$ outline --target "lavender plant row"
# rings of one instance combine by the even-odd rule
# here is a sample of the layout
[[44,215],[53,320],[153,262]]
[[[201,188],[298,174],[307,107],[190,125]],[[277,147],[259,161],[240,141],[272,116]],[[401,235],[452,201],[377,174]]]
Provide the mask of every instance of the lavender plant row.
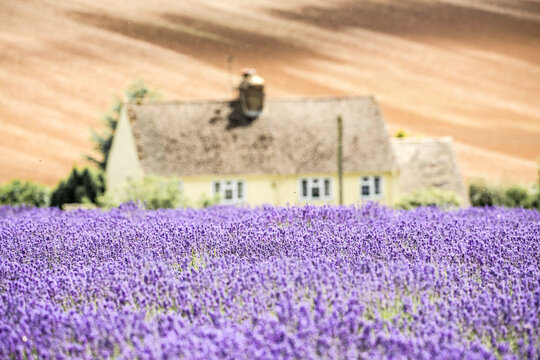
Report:
[[0,208],[0,359],[16,358],[218,359],[352,359],[395,358],[428,359],[534,359],[540,357],[540,212],[518,209],[468,209],[447,213],[430,207],[407,212],[370,205],[359,207],[264,207],[255,209],[216,207],[203,210],[174,210],[144,211],[131,204],[106,212],[95,210],[66,213],[53,209],[32,209]]

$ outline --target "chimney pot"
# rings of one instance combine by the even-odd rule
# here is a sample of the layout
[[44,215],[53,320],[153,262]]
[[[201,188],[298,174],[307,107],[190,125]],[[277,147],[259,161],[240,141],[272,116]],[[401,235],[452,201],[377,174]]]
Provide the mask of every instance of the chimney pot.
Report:
[[247,118],[255,118],[262,113],[264,104],[264,88],[265,82],[263,78],[257,75],[255,69],[250,68],[242,69],[242,74],[243,78],[239,86],[239,98],[242,111]]

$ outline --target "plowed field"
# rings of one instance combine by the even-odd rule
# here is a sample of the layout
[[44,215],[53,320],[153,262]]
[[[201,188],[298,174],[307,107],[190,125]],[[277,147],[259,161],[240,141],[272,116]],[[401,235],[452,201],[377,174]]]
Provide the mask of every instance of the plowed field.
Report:
[[[462,171],[467,178],[482,175],[505,181],[532,182],[536,177],[537,160],[540,152],[540,1],[505,1],[501,0],[321,1],[308,0],[282,1],[199,0],[77,1],[30,0],[0,2],[0,168],[0,183],[18,176],[54,185],[76,163],[83,163],[83,155],[93,152],[89,129],[101,127],[100,116],[105,113],[114,96],[139,77],[151,87],[159,89],[166,99],[230,98],[241,67],[255,67],[267,81],[267,96],[355,95],[372,94],[379,100],[392,133],[402,128],[412,135],[436,136],[451,135],[454,139]],[[230,73],[227,58],[233,56]]]

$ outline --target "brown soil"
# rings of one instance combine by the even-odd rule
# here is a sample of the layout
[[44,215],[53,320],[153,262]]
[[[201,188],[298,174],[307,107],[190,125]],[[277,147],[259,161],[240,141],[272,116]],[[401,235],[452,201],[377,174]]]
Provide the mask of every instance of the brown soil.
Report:
[[[167,99],[230,98],[242,67],[255,67],[268,82],[267,96],[345,95],[373,94],[381,103],[383,112],[392,132],[403,129],[414,135],[437,136],[452,135],[465,177],[489,176],[497,180],[531,182],[536,178],[536,162],[540,155],[540,1],[480,0],[330,1],[302,0],[283,2],[270,1],[212,0],[141,0],[136,2],[27,0],[0,2],[0,125],[3,131],[0,146],[0,183],[15,177],[41,181],[53,185],[67,173],[72,165],[84,162],[82,155],[92,153],[89,128],[101,128],[100,114],[104,114],[113,97],[137,78],[143,78],[150,87],[159,89]],[[226,59],[230,54],[234,57],[231,77]]]

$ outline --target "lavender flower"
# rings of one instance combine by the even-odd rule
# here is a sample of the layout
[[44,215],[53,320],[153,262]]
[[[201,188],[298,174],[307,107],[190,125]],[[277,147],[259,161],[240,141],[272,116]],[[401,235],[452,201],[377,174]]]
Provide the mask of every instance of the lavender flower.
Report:
[[256,209],[221,207],[201,209],[143,211],[130,203],[109,211],[90,210],[67,213],[58,210],[0,207],[0,358],[14,358],[217,359],[332,359],[383,358],[446,359],[481,358],[489,359],[538,358],[540,351],[540,212],[520,209],[475,208],[446,212],[431,208],[397,211],[371,204],[360,207],[261,207]]

